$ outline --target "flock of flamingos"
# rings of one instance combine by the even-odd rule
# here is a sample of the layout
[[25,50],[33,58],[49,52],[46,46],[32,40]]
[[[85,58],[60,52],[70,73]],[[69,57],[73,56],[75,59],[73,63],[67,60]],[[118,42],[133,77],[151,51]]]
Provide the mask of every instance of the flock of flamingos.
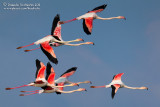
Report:
[[[83,15],[67,21],[60,21],[60,17],[58,14],[54,17],[52,25],[51,34],[51,35],[46,36],[43,38],[37,41],[25,46],[18,47],[17,49],[19,49],[33,45],[41,45],[38,48],[29,50],[25,50],[25,52],[32,51],[37,49],[41,49],[43,52],[52,63],[57,64],[58,64],[58,61],[53,49],[52,46],[54,47],[63,46],[61,45],[77,46],[81,45],[90,44],[94,45],[94,43],[92,42],[84,42],[76,44],[71,44],[71,42],[79,42],[84,40],[80,38],[74,40],[68,41],[64,41],[61,36],[61,25],[63,24],[77,20],[79,20],[83,19],[83,27],[84,31],[87,35],[91,35],[92,31],[92,26],[94,18],[95,19],[107,20],[116,19],[127,19],[123,16],[122,16],[106,18],[99,17],[96,13],[103,11],[106,7],[107,5],[105,4],[100,6],[99,6],[90,11],[89,11]],[[43,63],[37,59],[36,60],[36,66],[37,68],[35,76],[35,81],[28,84],[17,87],[7,88],[5,89],[8,90],[24,87],[29,86],[39,87],[43,89],[39,90],[31,91],[22,91],[20,92],[27,93],[29,94],[20,94],[20,96],[24,96],[29,95],[40,93],[52,93],[56,92],[57,94],[66,93],[70,93],[78,91],[86,91],[86,89],[84,88],[80,88],[76,90],[68,91],[63,91],[63,88],[69,86],[79,86],[79,84],[84,83],[91,83],[91,81],[77,82],[77,83],[69,81],[68,78],[69,77],[75,73],[77,69],[77,67],[73,67],[69,69],[65,72],[57,79],[55,81],[55,72],[53,68],[50,63],[51,62],[48,62],[46,67]],[[121,76],[125,73],[119,73],[114,76],[113,79],[110,84],[102,86],[90,86],[90,88],[112,88],[111,97],[114,98],[115,94],[119,88],[139,89],[149,89],[146,87],[132,87],[125,85],[121,80]],[[46,77],[45,74],[45,70],[46,72]]]

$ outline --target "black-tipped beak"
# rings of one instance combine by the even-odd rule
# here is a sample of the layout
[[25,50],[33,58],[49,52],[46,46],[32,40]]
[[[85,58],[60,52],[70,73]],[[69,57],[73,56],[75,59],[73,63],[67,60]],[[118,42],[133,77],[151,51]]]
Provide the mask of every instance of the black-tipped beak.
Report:
[[85,91],[87,92],[86,88]]
[[91,84],[92,84],[91,80],[90,83]]

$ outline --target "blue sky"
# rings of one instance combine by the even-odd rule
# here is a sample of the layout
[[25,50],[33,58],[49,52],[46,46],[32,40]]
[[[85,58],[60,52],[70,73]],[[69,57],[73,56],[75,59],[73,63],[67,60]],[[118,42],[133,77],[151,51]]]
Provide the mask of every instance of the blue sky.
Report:
[[[1,53],[0,57],[1,61],[0,63],[1,67],[0,84],[1,86],[0,91],[1,107],[9,107],[14,106],[19,107],[40,106],[38,107],[51,106],[55,106],[62,107],[60,106],[75,107],[95,107],[99,106],[104,107],[104,106],[121,107],[141,107],[143,106],[148,107],[160,105],[160,87],[159,83],[160,67],[160,41],[160,30],[159,32],[160,24],[160,0],[117,0],[53,0],[31,0],[33,1],[25,0],[1,0],[0,13],[0,30],[1,28],[0,45]],[[48,60],[44,54],[39,50],[27,53],[23,52],[23,49],[19,50],[15,49],[19,46],[26,45],[35,41],[45,36],[50,34],[51,27],[53,18],[57,13],[61,15],[61,20],[68,20],[77,17],[94,8],[103,4],[107,4],[108,5],[106,9],[97,15],[102,17],[125,16],[128,20],[110,20],[106,21],[98,20],[94,20],[92,35],[89,36],[84,33],[82,27],[82,20],[62,25],[62,38],[65,40],[72,40],[78,38],[82,38],[86,41],[91,41],[95,43],[95,46],[87,45],[76,47],[65,46],[54,48],[56,54],[59,61],[58,65],[51,64],[55,70],[57,78],[68,69],[74,66],[78,67],[77,72],[69,79],[75,82],[87,80],[92,81],[93,85],[103,85],[111,82],[113,75],[123,72],[126,73],[122,76],[122,80],[126,85],[133,86],[147,86],[150,90],[139,90],[119,89],[113,101],[111,98],[111,89],[90,89],[88,84],[79,85],[89,90],[86,92],[80,92],[69,94],[56,95],[55,93],[49,94],[45,94],[22,97],[18,96],[21,90],[35,90],[40,88],[32,87],[27,87],[9,91],[3,90],[8,87],[23,85],[33,81],[36,69],[35,59],[38,59],[47,64]],[[40,10],[4,10],[5,6],[2,4],[5,3],[27,3],[29,4],[40,3]],[[70,90],[78,88],[76,87],[69,87],[64,90]],[[39,46],[31,46],[24,49],[31,49]]]

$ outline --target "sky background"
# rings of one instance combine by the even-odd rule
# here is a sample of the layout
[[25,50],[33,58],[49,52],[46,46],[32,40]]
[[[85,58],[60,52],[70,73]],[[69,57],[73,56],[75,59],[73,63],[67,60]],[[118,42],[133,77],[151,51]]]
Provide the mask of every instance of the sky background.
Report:
[[[64,106],[69,107],[123,107],[152,107],[150,106],[158,107],[160,104],[160,77],[159,79],[160,71],[160,9],[160,0],[20,0],[0,0],[0,15],[0,61],[1,72],[0,79],[0,106],[3,107],[33,107],[55,106],[60,107]],[[90,84],[81,84],[80,87],[86,88],[88,92],[79,92],[68,94],[57,95],[54,93],[48,94],[34,95],[22,97],[18,96],[21,90],[36,90],[41,88],[33,87],[26,87],[9,91],[4,90],[7,87],[12,87],[22,85],[34,81],[36,69],[35,60],[38,59],[45,64],[49,61],[42,51],[38,50],[26,53],[22,50],[27,49],[32,49],[40,46],[32,46],[19,50],[16,49],[17,47],[29,44],[45,36],[50,35],[50,32],[53,18],[57,13],[60,14],[61,20],[68,20],[77,17],[98,6],[103,4],[107,4],[108,5],[105,10],[97,14],[102,17],[125,16],[127,20],[118,19],[105,21],[101,20],[94,20],[92,35],[88,36],[83,31],[82,24],[82,20],[62,25],[62,36],[63,40],[72,40],[78,38],[82,38],[86,41],[91,41],[95,43],[95,45],[85,45],[77,47],[63,46],[54,48],[55,53],[59,61],[58,65],[51,64],[55,70],[57,78],[68,69],[75,66],[78,67],[77,71],[74,75],[70,77],[70,81],[76,82],[88,80],[92,81],[93,85],[104,85],[110,83],[114,75],[123,72],[122,80],[126,85],[133,86],[145,86],[149,88],[149,90],[141,90],[119,89],[113,101],[111,97],[111,88],[107,89],[103,88],[95,89],[90,89]],[[40,3],[40,10],[5,10],[4,1],[5,3],[16,4],[25,3],[29,4]],[[64,90],[70,90],[77,89],[77,87],[68,87]]]

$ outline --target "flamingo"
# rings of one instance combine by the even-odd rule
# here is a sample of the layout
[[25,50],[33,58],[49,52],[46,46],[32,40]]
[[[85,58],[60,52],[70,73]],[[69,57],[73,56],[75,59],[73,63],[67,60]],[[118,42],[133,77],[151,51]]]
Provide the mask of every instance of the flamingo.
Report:
[[106,8],[107,4],[105,4],[100,6],[99,6],[90,11],[89,11],[86,13],[85,14],[73,19],[65,21],[62,21],[59,23],[63,24],[73,21],[83,19],[83,28],[84,32],[88,35],[91,35],[92,31],[93,19],[109,20],[114,19],[125,19],[125,20],[127,19],[123,16],[112,17],[108,18],[104,18],[100,17],[95,13],[100,12],[102,11]]
[[47,85],[47,82],[44,75],[46,67],[44,64],[37,59],[36,60],[36,66],[37,68],[35,78],[36,76],[36,80],[35,81],[30,83],[26,85],[23,85],[18,87],[6,88],[6,90],[9,90],[23,87],[29,86],[42,87]]
[[[20,96],[32,95],[35,94],[40,93],[38,94],[45,93],[52,93],[56,92],[63,93],[72,93],[78,91],[86,91],[86,89],[84,88],[80,88],[76,90],[68,91],[63,91],[58,89],[56,85],[55,87],[55,80],[54,82],[55,77],[55,73],[53,67],[50,66],[48,69],[47,73],[48,73],[46,76],[47,82],[48,80],[48,85],[40,88],[42,88],[42,90],[28,91],[20,91],[23,92],[32,92],[34,93],[24,94],[20,94]],[[62,87],[66,87],[64,86],[59,86]]]
[[24,51],[27,52],[32,51],[38,49],[42,48],[41,49],[46,56],[47,56],[50,61],[56,64],[58,64],[58,61],[53,49],[51,46],[56,47],[64,45],[75,46],[83,45],[86,44],[90,44],[94,45],[94,43],[92,42],[88,42],[76,44],[70,44],[71,42],[75,42],[84,41],[84,40],[80,38],[81,39],[77,39],[69,41],[63,41],[62,37],[61,36],[61,24],[59,23],[60,19],[60,18],[59,14],[57,14],[54,19],[52,24],[51,35],[49,35],[37,41],[25,46],[21,46],[16,49],[19,49],[30,46],[35,44],[36,45],[40,44],[40,47],[35,49],[27,50]]
[[[64,86],[65,84],[69,84],[78,85],[79,87],[79,84],[86,83],[91,83],[91,81],[87,81],[79,82],[75,83],[68,80],[68,78],[76,72],[77,68],[78,67],[73,67],[69,69],[65,72],[57,79],[55,81],[56,86]],[[63,90],[63,87],[59,87],[59,90]],[[56,92],[57,94],[61,94],[61,92]]]
[[89,88],[104,88],[102,87],[107,88],[112,88],[112,94],[111,92],[112,99],[113,99],[115,95],[119,88],[123,88],[134,89],[140,89],[140,90],[144,89],[148,90],[148,88],[143,86],[144,87],[132,87],[125,85],[121,80],[121,76],[125,73],[120,73],[114,76],[112,81],[109,85],[99,86],[92,86]]

